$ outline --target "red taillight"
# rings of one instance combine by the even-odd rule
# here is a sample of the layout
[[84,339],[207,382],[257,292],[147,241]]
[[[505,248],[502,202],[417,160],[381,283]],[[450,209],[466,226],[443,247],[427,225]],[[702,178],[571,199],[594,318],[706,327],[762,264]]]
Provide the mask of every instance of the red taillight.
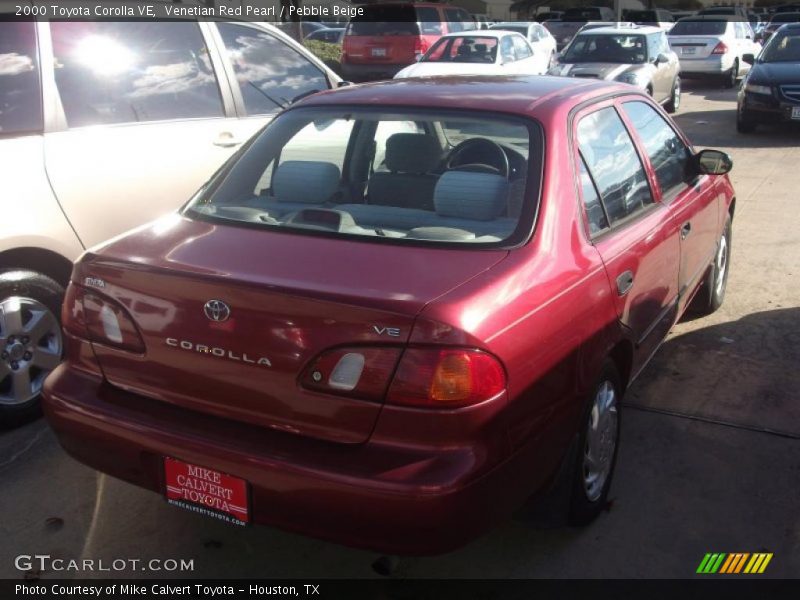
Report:
[[69,285],[62,310],[62,321],[66,331],[77,337],[101,344],[114,347],[141,354],[144,350],[144,343],[133,321],[124,308],[116,302],[106,297],[102,297],[74,284]]
[[421,37],[416,37],[414,44],[414,54],[418,57],[423,55],[430,49],[430,45],[426,39]]
[[397,365],[402,349],[389,347],[350,347],[336,349],[325,352],[316,358],[304,372],[301,378],[301,385],[307,389],[379,402],[383,400],[387,388]]
[[433,408],[454,408],[477,404],[493,398],[503,392],[506,386],[505,372],[497,359],[481,350],[465,349],[410,348],[405,351],[387,395],[387,403],[398,405]]
[[728,48],[724,43],[720,41],[715,47],[712,51],[711,55],[723,55],[727,53],[729,49]]

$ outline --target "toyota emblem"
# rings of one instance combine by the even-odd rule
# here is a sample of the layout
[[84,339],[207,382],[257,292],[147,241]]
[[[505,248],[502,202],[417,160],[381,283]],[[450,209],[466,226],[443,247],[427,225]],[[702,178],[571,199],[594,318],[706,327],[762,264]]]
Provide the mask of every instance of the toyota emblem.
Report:
[[225,302],[213,299],[205,303],[204,307],[204,311],[207,318],[215,322],[225,322],[230,316],[230,307]]

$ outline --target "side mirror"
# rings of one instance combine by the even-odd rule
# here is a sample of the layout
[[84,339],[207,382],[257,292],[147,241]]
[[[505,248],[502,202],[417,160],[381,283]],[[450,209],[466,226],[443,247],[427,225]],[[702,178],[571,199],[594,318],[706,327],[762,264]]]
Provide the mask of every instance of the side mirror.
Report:
[[718,150],[706,149],[694,155],[693,159],[698,172],[702,174],[717,175],[722,175],[730,172],[733,166],[733,161],[727,153]]
[[353,85],[353,83],[349,81],[344,80],[337,82],[337,88],[340,88],[349,86]]
[[754,54],[750,53],[746,53],[742,55],[742,60],[746,63],[752,65],[755,63],[755,58]]
[[661,64],[668,63],[669,61],[669,57],[664,53],[659,53],[657,57],[656,58],[656,64]]

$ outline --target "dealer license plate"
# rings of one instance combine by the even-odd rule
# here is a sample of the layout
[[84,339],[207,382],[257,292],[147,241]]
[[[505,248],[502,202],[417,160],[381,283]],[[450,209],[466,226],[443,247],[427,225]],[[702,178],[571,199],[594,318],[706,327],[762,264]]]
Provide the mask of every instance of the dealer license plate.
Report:
[[245,480],[217,471],[188,463],[169,457],[164,458],[166,498],[169,503],[191,511],[217,518],[236,525],[244,525],[249,522],[248,485]]

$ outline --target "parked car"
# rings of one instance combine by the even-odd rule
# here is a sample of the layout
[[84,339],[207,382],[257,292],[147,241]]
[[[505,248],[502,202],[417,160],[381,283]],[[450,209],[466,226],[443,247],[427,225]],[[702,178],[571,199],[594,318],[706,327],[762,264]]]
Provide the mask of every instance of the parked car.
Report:
[[663,9],[648,9],[646,10],[628,10],[623,13],[623,18],[628,21],[641,25],[645,25],[658,27],[667,32],[674,26],[675,19],[670,11]]
[[483,31],[466,34],[462,33],[444,35],[418,62],[403,69],[395,75],[395,79],[414,77],[424,77],[450,75],[509,75],[513,74],[542,75],[547,72],[549,55],[543,59],[536,56],[532,47],[521,34],[507,31]]
[[747,72],[751,66],[743,61],[744,54],[759,54],[762,45],[755,41],[753,32],[749,24],[734,16],[723,16],[709,15],[686,18],[678,21],[669,33],[669,44],[679,57],[682,76],[687,77],[706,77],[713,76],[721,79],[725,87],[734,87],[739,77]]
[[400,70],[418,60],[443,34],[475,30],[475,24],[469,14],[462,8],[443,4],[421,3],[386,3],[363,5],[361,14],[352,18],[345,32],[341,62],[344,78],[351,81],[365,81],[375,79],[390,79]]
[[587,524],[605,508],[617,453],[623,395],[691,301],[697,311],[711,312],[721,305],[726,290],[734,206],[727,154],[712,149],[698,152],[652,99],[632,86],[555,77],[478,77],[391,81],[315,94],[284,111],[208,182],[181,211],[88,252],[76,263],[63,313],[69,358],[45,381],[45,415],[65,450],[91,467],[164,495],[170,503],[235,523],[261,523],[390,554],[430,554],[452,549],[491,527],[544,487],[562,488],[571,523]]
[[550,71],[551,75],[585,78],[594,78],[627,83],[639,87],[665,106],[668,112],[673,113],[679,109],[681,96],[680,65],[677,56],[670,48],[663,30],[656,27],[637,27],[635,28],[599,28],[579,33],[559,57],[558,62]]
[[784,12],[774,14],[766,25],[761,36],[761,43],[764,45],[779,28],[788,23],[796,23],[800,22],[800,12]]
[[800,123],[800,23],[783,25],[772,37],[758,57],[748,54],[743,57],[744,61],[754,66],[743,80],[737,97],[737,130],[742,133],[750,133],[761,123]]
[[306,37],[304,41],[319,41],[334,44],[341,44],[344,36],[345,28],[325,28],[313,32]]
[[563,11],[546,11],[538,13],[533,17],[536,22],[543,23],[549,20],[557,20],[561,19],[563,15]]
[[502,22],[491,25],[490,30],[500,30],[517,32],[523,35],[528,41],[532,47],[537,61],[544,66],[544,72],[551,66],[556,54],[556,49],[557,45],[555,39],[543,25],[533,22]]
[[738,5],[731,5],[725,6],[721,5],[719,6],[715,6],[703,8],[697,11],[698,16],[706,15],[711,16],[733,16],[740,17],[740,20],[748,18],[746,7]]
[[303,48],[271,26],[248,23],[141,22],[0,22],[0,162],[3,166],[0,190],[3,217],[0,225],[0,423],[22,420],[36,413],[43,378],[57,365],[63,346],[58,324],[63,293],[74,261],[85,249],[181,206],[234,151],[294,97],[335,86],[340,79]]
[[557,50],[559,51],[565,47],[571,40],[574,35],[580,30],[582,26],[591,21],[610,22],[616,21],[616,15],[612,9],[605,7],[582,7],[580,8],[570,8],[566,10],[559,21],[546,21],[545,25],[555,39],[557,44]]

